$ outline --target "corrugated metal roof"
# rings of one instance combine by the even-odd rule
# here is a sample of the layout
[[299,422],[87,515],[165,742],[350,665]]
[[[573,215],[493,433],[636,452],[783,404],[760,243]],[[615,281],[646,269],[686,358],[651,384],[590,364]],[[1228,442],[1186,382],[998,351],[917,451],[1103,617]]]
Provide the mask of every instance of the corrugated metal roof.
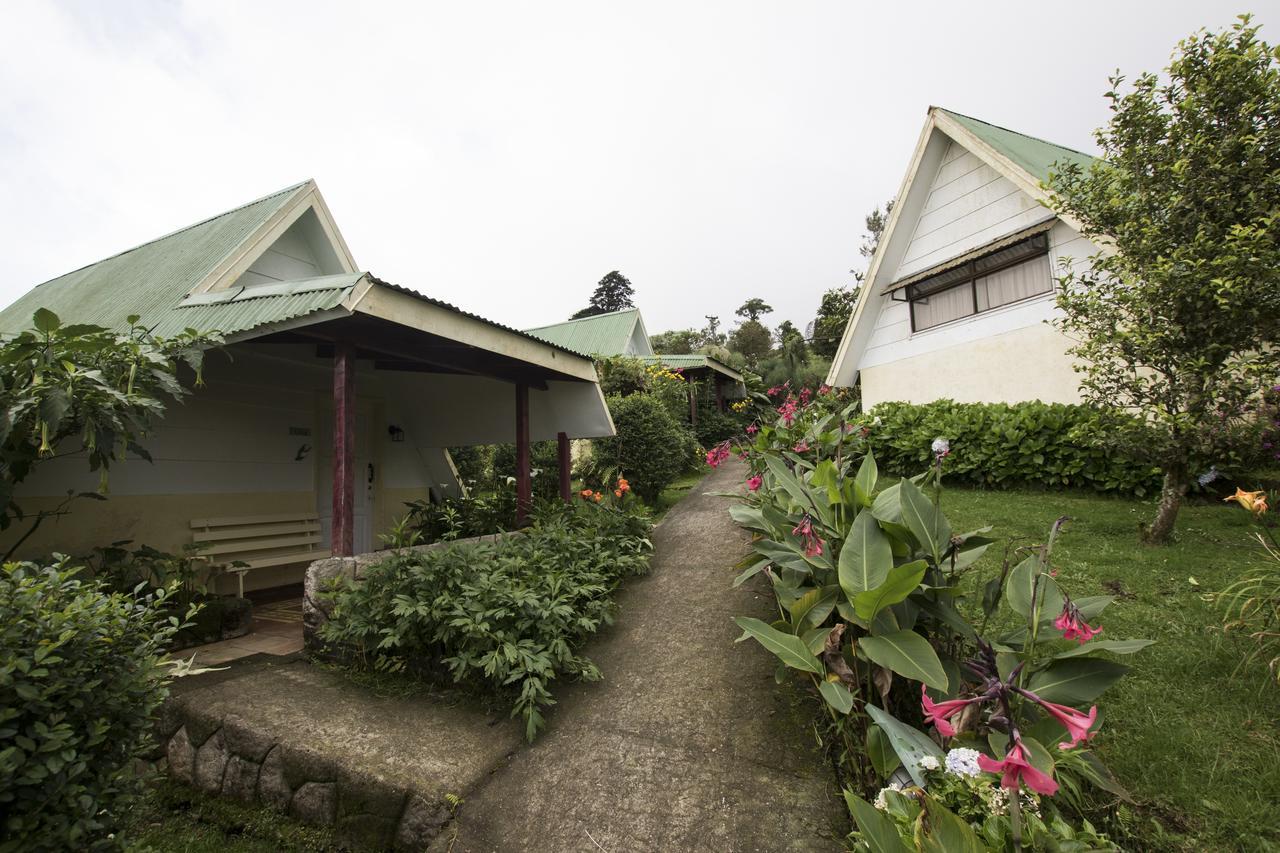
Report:
[[1086,169],[1097,159],[1091,155],[942,108],[937,108],[1039,180],[1047,180],[1052,164],[1065,161],[1076,163]]
[[234,249],[311,182],[304,182],[37,286],[0,313],[0,334],[17,332],[30,328],[33,312],[42,307],[52,310],[65,322],[87,323],[119,329],[126,328],[129,315],[139,315],[139,323],[161,337],[172,336],[188,328],[231,336],[339,307],[366,275],[375,285],[393,290],[582,359],[590,357],[564,345],[492,321],[405,287],[389,283],[361,271],[190,294]]
[[517,329],[464,310],[444,301],[428,296],[410,288],[388,282],[371,275],[371,280],[377,285],[390,288],[428,303],[462,315],[481,322],[492,327],[508,332],[544,345],[550,345],[556,349],[579,358],[591,360],[591,356],[585,353],[546,339],[527,331]]
[[648,363],[661,364],[671,368],[708,368],[725,375],[738,381],[744,381],[741,373],[710,356],[703,354],[660,354],[641,358]]
[[639,309],[632,308],[524,330],[526,334],[563,347],[575,352],[606,356],[620,355],[624,354],[639,317]]
[[91,323],[117,329],[127,327],[126,317],[137,314],[144,325],[169,328],[179,320],[168,315],[176,311],[177,303],[268,218],[288,202],[306,183],[295,185],[36,286],[0,313],[0,333],[13,333],[29,328],[34,311],[44,306],[67,322]]

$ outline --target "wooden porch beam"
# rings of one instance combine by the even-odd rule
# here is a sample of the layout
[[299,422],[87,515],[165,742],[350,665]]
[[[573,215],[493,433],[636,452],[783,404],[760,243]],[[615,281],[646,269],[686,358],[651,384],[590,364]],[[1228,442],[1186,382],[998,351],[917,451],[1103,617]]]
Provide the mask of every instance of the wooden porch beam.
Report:
[[338,343],[334,345],[333,364],[333,408],[334,414],[333,437],[333,481],[331,535],[331,551],[334,556],[352,556],[354,552],[355,446],[354,428],[356,403],[355,396],[355,347],[349,343]]
[[515,432],[517,496],[516,509],[516,527],[520,528],[526,526],[532,502],[529,409],[529,386],[524,383],[517,383],[515,387]]
[[571,502],[571,458],[569,438],[565,432],[557,433],[558,451],[559,485],[561,498],[566,502]]

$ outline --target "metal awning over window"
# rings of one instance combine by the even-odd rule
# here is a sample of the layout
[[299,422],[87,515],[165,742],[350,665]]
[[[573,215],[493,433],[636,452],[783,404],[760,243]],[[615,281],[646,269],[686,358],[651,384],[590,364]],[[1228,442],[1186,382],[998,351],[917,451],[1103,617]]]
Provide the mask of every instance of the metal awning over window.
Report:
[[886,287],[881,293],[901,300],[906,294],[900,293],[911,287],[910,297],[923,296],[940,291],[954,284],[1047,252],[1048,248],[1048,232],[1058,220],[1051,218],[952,259],[896,281]]

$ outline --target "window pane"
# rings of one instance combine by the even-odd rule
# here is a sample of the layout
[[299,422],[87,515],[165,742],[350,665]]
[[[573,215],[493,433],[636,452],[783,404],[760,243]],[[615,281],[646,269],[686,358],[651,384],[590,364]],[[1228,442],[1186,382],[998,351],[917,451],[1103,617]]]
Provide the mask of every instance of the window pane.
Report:
[[1031,260],[978,279],[976,282],[978,311],[983,311],[1049,291],[1053,288],[1047,255],[1042,255]]
[[967,283],[961,286],[912,301],[914,327],[917,331],[974,314],[972,283]]

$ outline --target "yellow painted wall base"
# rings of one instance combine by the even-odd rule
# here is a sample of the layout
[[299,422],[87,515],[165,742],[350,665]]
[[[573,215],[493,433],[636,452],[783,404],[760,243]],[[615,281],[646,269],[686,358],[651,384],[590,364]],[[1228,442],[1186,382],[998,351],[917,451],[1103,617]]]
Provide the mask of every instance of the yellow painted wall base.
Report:
[[[375,536],[388,532],[408,513],[407,502],[427,499],[428,489],[398,488],[383,488],[379,492],[373,520],[373,529]],[[375,547],[382,547],[382,542],[377,540]]]
[[860,370],[863,406],[868,411],[880,402],[893,401],[924,403],[940,399],[951,399],[961,402],[1017,402],[1033,400],[1067,403],[1080,403],[1079,377],[1073,369],[1073,358],[1066,352],[1070,341],[1048,324],[1024,328],[889,363],[864,368]]
[[[56,551],[77,556],[89,554],[94,548],[122,540],[131,540],[130,549],[145,544],[165,551],[176,552],[191,541],[190,521],[195,518],[287,513],[315,511],[315,498],[309,492],[228,494],[125,495],[110,497],[104,501],[80,499],[70,504],[68,515],[46,520],[15,554],[17,559],[42,559]],[[258,569],[246,574],[245,589],[267,588],[301,581],[305,566]],[[53,509],[62,499],[47,497],[25,497],[18,501],[29,517],[37,511]],[[29,528],[28,524],[18,524],[0,536],[0,547],[6,551]],[[235,578],[222,578],[218,585],[219,591],[228,592],[235,590]]]

